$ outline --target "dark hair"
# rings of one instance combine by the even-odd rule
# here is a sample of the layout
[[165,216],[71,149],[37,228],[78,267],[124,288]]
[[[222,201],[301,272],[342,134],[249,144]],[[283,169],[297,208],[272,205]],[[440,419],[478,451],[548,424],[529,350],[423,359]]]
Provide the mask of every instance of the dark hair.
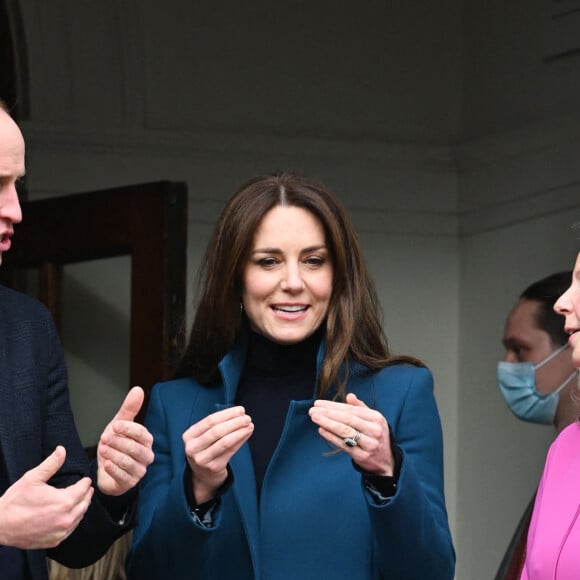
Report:
[[242,273],[253,244],[254,235],[265,214],[276,206],[293,206],[303,208],[312,213],[322,224],[333,268],[333,289],[326,318],[326,354],[319,374],[318,393],[323,397],[335,383],[338,397],[343,398],[349,358],[356,361],[375,371],[388,365],[403,362],[423,366],[419,361],[411,357],[391,357],[381,323],[380,309],[374,286],[367,270],[357,237],[345,210],[325,186],[309,178],[287,173],[255,177],[243,185],[232,196],[221,213],[207,248],[199,271],[196,312],[185,353],[178,370],[178,376],[191,376],[203,383],[212,383],[219,378],[218,363],[231,347],[242,329],[244,317],[240,307],[242,292]]
[[564,331],[564,325],[562,316],[554,312],[553,307],[558,298],[569,288],[572,275],[572,271],[562,271],[551,275],[533,283],[521,293],[520,299],[538,302],[539,306],[536,312],[535,321],[538,328],[548,333],[554,345],[564,345],[567,341],[569,337]]

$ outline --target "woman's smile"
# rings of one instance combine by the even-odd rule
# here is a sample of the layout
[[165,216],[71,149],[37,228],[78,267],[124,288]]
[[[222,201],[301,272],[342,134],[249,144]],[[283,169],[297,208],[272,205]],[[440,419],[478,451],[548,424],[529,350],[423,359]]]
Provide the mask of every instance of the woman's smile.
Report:
[[285,318],[289,318],[293,319],[297,318],[301,316],[306,312],[309,307],[308,305],[300,304],[276,304],[271,306],[276,315],[277,314]]

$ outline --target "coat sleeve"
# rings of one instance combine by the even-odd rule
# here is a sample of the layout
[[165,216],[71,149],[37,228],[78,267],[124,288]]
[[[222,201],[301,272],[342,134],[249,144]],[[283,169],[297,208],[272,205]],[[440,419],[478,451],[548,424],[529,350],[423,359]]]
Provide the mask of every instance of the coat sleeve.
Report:
[[[96,464],[90,465],[78,435],[70,406],[68,390],[67,373],[61,346],[57,333],[49,313],[44,311],[45,332],[46,342],[40,346],[47,361],[46,389],[44,405],[45,411],[42,419],[42,459],[52,453],[57,445],[63,445],[67,453],[65,463],[49,482],[56,487],[67,487],[86,475],[91,476],[96,488]],[[74,568],[87,566],[101,557],[115,540],[133,526],[136,509],[136,490],[117,498],[110,498],[102,494],[96,489],[90,506],[80,524],[70,536],[58,546],[47,551],[48,556],[66,566]],[[117,522],[125,515],[123,525]]]
[[441,425],[433,393],[433,381],[431,373],[427,369],[411,367],[401,367],[401,373],[396,375],[399,385],[385,388],[403,388],[407,382],[406,394],[398,415],[391,418],[390,427],[402,452],[403,460],[396,493],[385,504],[377,505],[368,494],[367,498],[381,572],[384,578],[436,578],[440,580],[453,579],[455,566],[455,554],[449,529],[444,497],[443,474],[443,450]]
[[[176,416],[183,410],[183,402],[179,396],[180,408],[165,409],[160,396],[160,389],[157,385],[152,392],[147,412],[146,425],[154,439],[155,462],[149,467],[141,486],[138,518],[140,522],[134,532],[133,539],[126,566],[128,578],[137,580],[152,580],[168,577],[195,576],[194,569],[203,578],[202,570],[207,559],[205,552],[207,541],[220,521],[220,509],[216,508],[212,527],[206,528],[195,521],[188,503],[184,486],[185,454],[180,433],[172,432],[173,426],[183,424]],[[167,541],[167,534],[170,530],[172,541]],[[187,570],[182,570],[180,566],[187,566]]]

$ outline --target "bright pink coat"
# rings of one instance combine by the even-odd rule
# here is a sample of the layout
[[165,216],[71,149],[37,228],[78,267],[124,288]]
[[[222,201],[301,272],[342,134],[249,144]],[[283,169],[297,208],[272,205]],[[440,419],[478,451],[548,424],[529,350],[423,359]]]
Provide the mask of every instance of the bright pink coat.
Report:
[[526,560],[520,580],[580,580],[580,423],[573,423],[561,432],[550,448],[536,499],[528,536]]

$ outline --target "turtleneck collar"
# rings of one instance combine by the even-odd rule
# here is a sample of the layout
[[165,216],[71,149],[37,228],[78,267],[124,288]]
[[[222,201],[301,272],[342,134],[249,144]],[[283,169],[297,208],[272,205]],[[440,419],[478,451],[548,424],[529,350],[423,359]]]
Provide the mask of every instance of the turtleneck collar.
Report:
[[324,330],[320,327],[315,333],[301,342],[289,345],[276,343],[250,329],[246,362],[246,369],[258,374],[291,375],[316,374],[317,364],[317,357]]

